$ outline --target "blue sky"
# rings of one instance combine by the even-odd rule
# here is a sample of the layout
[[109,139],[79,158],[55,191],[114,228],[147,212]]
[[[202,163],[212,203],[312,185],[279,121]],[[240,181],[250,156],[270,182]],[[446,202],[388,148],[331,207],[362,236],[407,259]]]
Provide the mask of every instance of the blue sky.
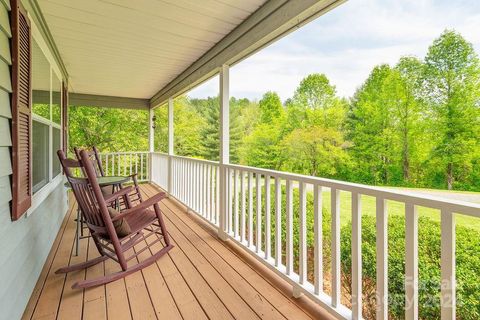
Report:
[[[432,42],[436,38],[446,29],[455,29],[474,45],[476,51],[480,54],[480,0],[350,0],[335,9],[234,66],[230,69],[231,95],[237,97],[246,97],[252,99],[260,99],[264,92],[271,90],[278,92],[283,101],[291,96],[301,79],[312,72],[325,73],[332,83],[336,86],[338,94],[346,97],[351,96],[367,77],[372,68],[376,65],[383,63],[395,64],[401,56],[412,55],[423,58]],[[218,94],[218,76],[191,91],[189,95],[193,97],[213,96]]]

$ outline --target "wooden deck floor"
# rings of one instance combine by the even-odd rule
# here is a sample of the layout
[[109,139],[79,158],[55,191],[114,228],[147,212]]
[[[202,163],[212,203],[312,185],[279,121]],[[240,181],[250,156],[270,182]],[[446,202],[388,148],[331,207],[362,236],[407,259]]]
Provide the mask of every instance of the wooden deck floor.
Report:
[[[175,246],[167,255],[159,259],[157,263],[125,278],[106,285],[85,290],[72,290],[71,285],[80,279],[91,278],[115,271],[119,268],[111,260],[83,271],[73,272],[66,275],[56,275],[53,271],[62,266],[76,263],[99,255],[89,238],[80,242],[80,255],[74,256],[74,248],[76,203],[72,200],[69,212],[45,265],[44,269],[23,316],[24,319],[181,319],[300,319],[322,318],[321,313],[307,313],[299,300],[290,298],[288,292],[272,284],[261,270],[236,250],[232,250],[231,245],[218,240],[213,232],[193,218],[173,200],[167,199],[161,205],[166,219],[166,226]],[[153,185],[144,184],[141,189],[147,197],[158,191]]]

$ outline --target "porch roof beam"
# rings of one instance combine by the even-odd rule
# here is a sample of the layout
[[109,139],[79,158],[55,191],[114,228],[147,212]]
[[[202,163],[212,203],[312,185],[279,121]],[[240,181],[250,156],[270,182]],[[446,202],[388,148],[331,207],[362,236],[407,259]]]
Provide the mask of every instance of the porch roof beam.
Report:
[[149,100],[147,99],[134,98],[122,97],[109,96],[97,95],[85,94],[73,93],[69,93],[69,105],[80,106],[102,107],[113,108],[131,109],[148,110],[149,108]]
[[154,95],[150,100],[150,107],[155,107],[163,104],[171,97],[177,96],[187,91],[217,73],[222,65],[233,65],[282,36],[287,34],[337,6],[347,0],[271,0],[266,3],[189,67],[167,85]]

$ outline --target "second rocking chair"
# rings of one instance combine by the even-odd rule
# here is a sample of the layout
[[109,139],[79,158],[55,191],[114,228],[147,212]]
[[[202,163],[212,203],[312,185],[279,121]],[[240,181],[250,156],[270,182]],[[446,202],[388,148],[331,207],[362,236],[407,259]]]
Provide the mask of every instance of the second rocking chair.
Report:
[[[166,230],[161,210],[158,203],[165,198],[165,193],[161,192],[150,198],[134,206],[128,195],[132,193],[132,187],[126,187],[110,195],[103,195],[97,180],[97,173],[86,151],[82,151],[80,161],[66,158],[62,150],[58,150],[58,155],[63,168],[88,227],[96,247],[100,253],[100,257],[81,263],[57,269],[56,273],[64,273],[84,269],[111,258],[118,263],[122,270],[99,278],[83,280],[75,283],[71,288],[86,288],[105,284],[122,278],[134,272],[142,269],[152,264],[172,248],[168,234]],[[121,198],[126,205],[126,209],[120,212],[113,209],[107,205]],[[74,177],[71,173],[72,168],[81,168],[85,171],[87,178]],[[145,251],[151,251],[151,256],[141,261],[140,254]]]

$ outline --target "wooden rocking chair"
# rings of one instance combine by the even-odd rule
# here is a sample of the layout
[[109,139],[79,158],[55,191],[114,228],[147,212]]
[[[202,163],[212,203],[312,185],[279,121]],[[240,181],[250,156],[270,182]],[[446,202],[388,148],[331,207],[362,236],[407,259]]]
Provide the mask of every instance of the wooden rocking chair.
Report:
[[[98,176],[102,176],[102,177],[106,176],[101,159],[99,155],[98,148],[94,145],[91,150],[86,151],[89,159],[92,163]],[[127,176],[125,176],[130,178],[133,183],[133,191],[130,195],[130,199],[134,202],[142,202],[142,198],[138,181],[138,177],[137,179],[138,174],[136,172]],[[81,159],[81,151],[83,150],[77,147],[74,147],[74,151],[78,161],[82,160]],[[107,190],[110,188],[103,187],[101,192],[108,193],[112,193],[116,191],[113,189]],[[82,173],[86,176],[85,168],[82,168]],[[121,203],[122,207],[125,204]]]
[[[105,284],[122,278],[132,273],[149,266],[170,250],[173,246],[170,241],[163,219],[158,202],[166,197],[165,193],[161,192],[133,207],[129,197],[133,187],[123,188],[111,195],[103,195],[97,181],[97,176],[93,164],[89,159],[88,153],[84,150],[80,152],[81,161],[66,158],[63,150],[58,150],[58,155],[66,176],[72,188],[75,197],[78,203],[100,256],[88,261],[58,269],[56,273],[66,273],[87,268],[102,262],[110,258],[117,262],[121,266],[121,271],[94,279],[83,280],[75,283],[71,288],[87,288]],[[126,206],[125,210],[112,214],[112,209],[107,205],[122,197]],[[73,177],[71,169],[84,167],[87,178]],[[139,255],[149,249],[153,254],[140,262]],[[156,253],[154,248],[159,242],[164,247]],[[133,264],[129,267],[126,262],[132,260]],[[119,225],[124,230],[118,230]],[[125,224],[129,225],[125,231]],[[129,256],[125,255],[130,252]]]

